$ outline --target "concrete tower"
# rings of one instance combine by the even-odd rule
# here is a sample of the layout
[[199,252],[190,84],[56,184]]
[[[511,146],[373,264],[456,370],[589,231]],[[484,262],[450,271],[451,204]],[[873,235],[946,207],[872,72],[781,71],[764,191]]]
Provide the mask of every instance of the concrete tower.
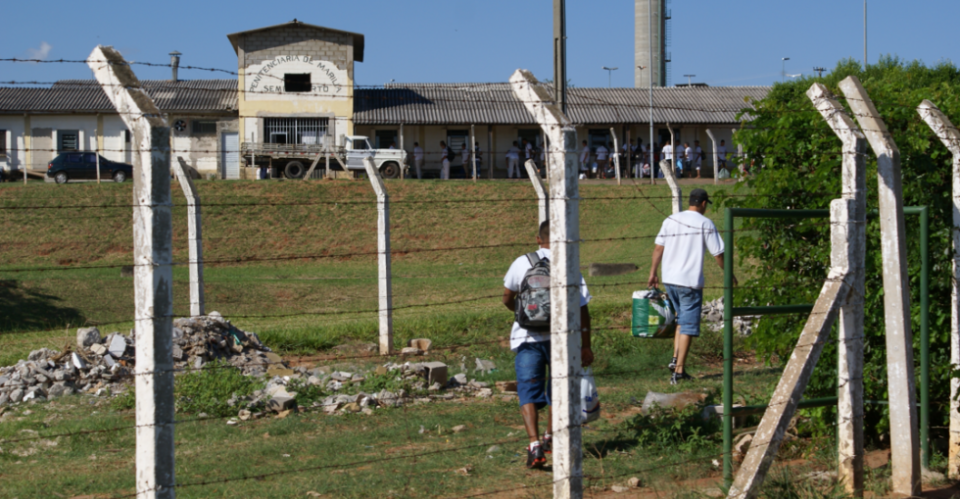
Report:
[[[653,86],[667,86],[667,65],[670,61],[667,49],[669,28],[667,22],[670,17],[667,7],[669,0],[635,0],[635,88],[647,88],[650,83],[650,71],[654,71],[653,80]],[[650,17],[647,12],[652,13],[652,38],[650,34]],[[650,50],[651,40],[653,47],[653,61],[650,60]],[[641,71],[637,66],[643,66],[647,68]]]

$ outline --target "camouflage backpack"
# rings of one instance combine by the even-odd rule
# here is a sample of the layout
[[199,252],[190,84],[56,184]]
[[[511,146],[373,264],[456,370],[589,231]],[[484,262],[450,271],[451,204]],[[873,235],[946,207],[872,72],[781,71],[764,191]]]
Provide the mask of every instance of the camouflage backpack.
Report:
[[516,300],[516,321],[521,327],[530,331],[541,332],[548,332],[550,328],[550,267],[549,260],[542,258],[536,252],[525,255],[532,267],[524,274]]

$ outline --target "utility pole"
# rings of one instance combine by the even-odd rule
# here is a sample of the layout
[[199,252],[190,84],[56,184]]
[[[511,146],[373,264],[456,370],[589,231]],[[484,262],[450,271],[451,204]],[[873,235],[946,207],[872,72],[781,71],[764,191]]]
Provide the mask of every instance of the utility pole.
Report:
[[867,68],[867,0],[864,0],[864,55],[863,62],[864,72]]
[[826,72],[826,69],[822,67],[815,67],[814,66],[813,71],[818,73],[818,78],[822,78],[822,75],[825,70]]
[[607,67],[605,66],[601,68],[608,71],[608,88],[612,87],[612,71],[620,69],[617,67]]
[[659,64],[654,65],[653,52],[653,39],[652,30],[653,26],[652,17],[652,4],[653,0],[648,0],[648,38],[650,72],[649,81],[649,143],[648,143],[651,184],[655,184],[655,162],[654,139],[653,88],[654,66],[659,73]]
[[694,77],[697,75],[689,74],[685,74],[684,77],[688,78],[688,87],[692,87],[692,77]]
[[565,115],[567,111],[566,104],[566,33],[565,10],[565,0],[553,0],[554,22],[554,83],[555,101]]

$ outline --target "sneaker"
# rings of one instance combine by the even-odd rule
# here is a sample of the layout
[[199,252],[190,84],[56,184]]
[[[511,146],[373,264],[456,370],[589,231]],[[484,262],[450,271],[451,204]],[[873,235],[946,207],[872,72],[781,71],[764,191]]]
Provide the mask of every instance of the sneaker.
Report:
[[541,447],[544,453],[552,453],[552,435],[548,434],[544,434],[541,441]]
[[671,361],[668,365],[668,369],[672,372],[675,371],[677,363],[677,357],[673,357]]
[[527,468],[532,469],[540,469],[544,467],[546,463],[546,459],[541,445],[538,443],[532,447],[530,446],[527,447]]
[[683,381],[695,379],[689,375],[684,372],[674,372],[670,380],[670,385],[676,385]]

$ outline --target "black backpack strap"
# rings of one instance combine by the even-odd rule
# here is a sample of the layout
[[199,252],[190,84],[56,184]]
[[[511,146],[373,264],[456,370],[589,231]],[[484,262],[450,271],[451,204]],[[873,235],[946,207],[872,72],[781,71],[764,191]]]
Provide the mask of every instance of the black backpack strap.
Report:
[[533,252],[525,255],[527,258],[531,266],[532,267],[542,260],[542,259],[537,252]]

